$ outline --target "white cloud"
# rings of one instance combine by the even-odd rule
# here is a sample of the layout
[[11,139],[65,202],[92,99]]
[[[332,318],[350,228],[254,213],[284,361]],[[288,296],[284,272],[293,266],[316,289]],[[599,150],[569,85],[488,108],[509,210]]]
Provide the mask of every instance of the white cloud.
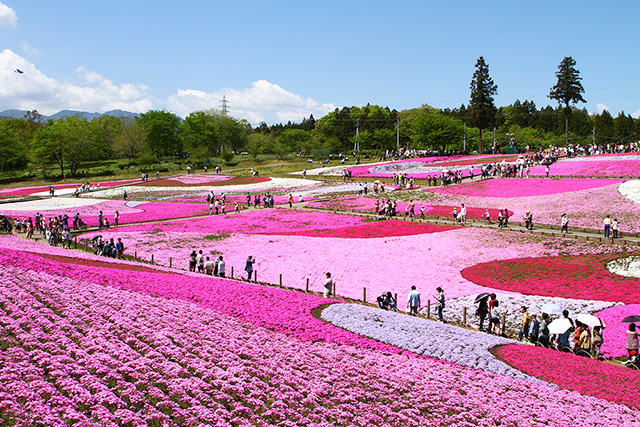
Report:
[[598,113],[598,114],[602,114],[602,112],[606,110],[609,111],[610,111],[610,107],[602,103],[598,103],[596,108]]
[[180,90],[174,95],[170,96],[168,100],[168,108],[183,117],[194,111],[213,109],[220,109],[223,94],[229,102],[228,106],[230,115],[248,120],[252,125],[264,121],[268,123],[285,122],[289,121],[298,122],[312,114],[318,119],[336,108],[332,103],[321,103],[311,98],[306,98],[286,90],[277,85],[264,80],[260,80],[253,83],[251,87],[244,89],[225,89],[210,93],[192,89]]
[[[46,115],[52,114],[60,110],[67,109],[94,112],[103,112],[115,109],[119,109],[135,112],[143,112],[151,109],[153,104],[149,94],[149,88],[143,85],[125,84],[117,85],[100,75],[83,67],[79,67],[75,70],[83,81],[83,85],[64,81],[59,81],[45,75],[32,63],[7,48],[0,53],[0,104],[8,108],[27,110],[36,110]],[[15,69],[20,69],[23,73],[16,73]]]
[[16,28],[18,19],[13,9],[6,5],[0,2],[0,25],[8,26],[11,27]]
[[637,119],[640,118],[640,110],[638,110],[634,112],[630,115],[633,117]]
[[31,46],[25,41],[21,41],[21,47],[24,52],[29,56],[34,57],[39,57],[41,53],[38,49]]

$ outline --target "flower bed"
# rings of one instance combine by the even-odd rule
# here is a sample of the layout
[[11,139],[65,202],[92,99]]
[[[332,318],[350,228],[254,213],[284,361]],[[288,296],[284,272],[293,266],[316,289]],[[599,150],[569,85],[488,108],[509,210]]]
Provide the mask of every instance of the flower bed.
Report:
[[[25,210],[4,210],[7,206],[6,204],[0,205],[0,213],[14,218],[27,217],[34,218],[37,212],[48,218],[67,214],[71,219],[69,223],[71,226],[73,215],[80,213],[80,218],[90,226],[97,226],[99,211],[103,212],[104,218],[108,218],[113,226],[114,214],[117,209],[120,215],[119,224],[154,221],[209,214],[208,205],[187,203],[150,202],[139,204],[134,208],[128,207],[125,201],[88,199],[72,199],[56,198],[50,199],[45,203],[39,202],[23,202],[10,204],[18,207],[25,206]],[[68,206],[62,202],[68,200],[72,203]],[[53,208],[45,210],[37,206]],[[81,203],[88,203],[82,207]]]
[[461,196],[478,197],[513,198],[526,197],[564,193],[568,193],[582,190],[602,187],[621,183],[625,181],[615,180],[575,179],[556,179],[552,180],[537,178],[525,179],[512,178],[508,179],[495,179],[483,180],[456,185],[430,189],[428,190],[437,193],[443,193]]
[[389,220],[363,224],[349,227],[343,227],[332,229],[297,231],[290,231],[277,233],[283,235],[291,235],[317,237],[348,238],[379,238],[425,234],[441,232],[460,228],[455,226],[417,223],[393,220]]
[[640,180],[630,180],[622,183],[618,188],[618,190],[622,196],[636,203],[636,204],[640,204]]
[[584,395],[589,395],[627,406],[631,408],[640,409],[640,392],[637,385],[640,381],[640,371],[631,370],[625,367],[614,365],[591,359],[553,350],[530,346],[509,345],[499,348],[496,352],[497,357],[514,367],[533,376],[558,385],[563,389],[576,391]]
[[[461,194],[445,194],[445,192],[456,192],[456,189],[446,190],[430,188],[425,189],[424,199],[417,202],[438,205],[459,205],[463,203],[470,206],[482,206],[496,209],[507,208],[515,213],[514,221],[521,221],[525,212],[530,209],[534,216],[534,226],[541,223],[560,226],[560,217],[562,213],[567,213],[570,227],[578,227],[602,230],[602,219],[608,214],[620,220],[620,230],[623,235],[627,232],[640,232],[640,204],[636,203],[621,195],[618,191],[619,181],[609,180],[591,180],[610,184],[600,187],[560,193],[527,197],[529,189],[527,182],[532,179],[508,179],[514,187],[511,191],[515,196],[519,191],[522,196],[512,198],[468,196]],[[549,179],[547,184],[552,188],[557,185],[557,181]],[[422,198],[411,193],[412,198]],[[393,198],[402,196],[393,194]],[[470,184],[463,184],[463,188]]]
[[[20,425],[45,424],[55,426],[71,424],[96,425],[327,425],[489,425],[486,420],[500,419],[504,426],[540,423],[558,425],[633,425],[639,412],[590,397],[578,399],[547,386],[426,359],[394,354],[394,348],[344,331],[310,317],[307,311],[317,299],[275,289],[253,293],[241,284],[230,284],[227,294],[222,280],[208,279],[205,283],[195,276],[190,284],[176,283],[172,275],[142,274],[132,283],[125,283],[135,275],[121,281],[100,269],[78,269],[83,277],[66,278],[59,265],[43,261],[37,273],[29,270],[18,254],[3,253],[0,279],[6,292],[0,293],[0,340],[4,349],[0,354],[1,420]],[[105,279],[112,284],[152,292],[181,288],[188,292],[177,299],[156,298],[90,283]],[[292,335],[282,334],[255,326],[260,321]],[[237,319],[219,313],[233,305],[240,305],[232,310]],[[194,295],[201,294],[214,310],[198,307],[207,303]],[[285,298],[262,300],[264,293]],[[301,301],[311,301],[300,311]],[[240,300],[226,295],[245,295]]]
[[[500,311],[507,311],[505,327],[511,334],[516,335],[521,327],[521,316],[520,309],[523,305],[528,308],[528,312],[537,314],[537,319],[541,320],[540,307],[545,304],[558,304],[569,311],[571,317],[575,318],[578,313],[586,313],[593,314],[617,305],[618,303],[590,300],[584,300],[516,294],[495,292],[500,305]],[[477,295],[471,295],[447,300],[443,314],[446,319],[461,323],[463,319],[463,309],[467,307],[467,325],[474,327],[479,326],[479,317],[474,315],[478,305],[474,302]],[[488,325],[488,317],[483,324],[485,329]],[[426,309],[422,309],[422,314],[426,314]]]
[[519,379],[535,380],[533,378],[496,360],[489,350],[497,345],[517,344],[517,341],[480,333],[445,324],[375,308],[352,304],[332,304],[322,311],[322,319],[346,330],[419,354]]
[[[9,196],[14,197],[32,195],[39,193],[46,195],[49,195],[49,186],[37,186],[35,187],[21,187],[0,189],[0,196]],[[103,188],[122,185],[137,182],[137,180],[121,180],[119,181],[100,182],[100,188]],[[55,188],[54,194],[61,190],[75,189],[77,187],[83,184],[81,183],[74,183],[70,184],[56,184],[52,186]],[[92,187],[99,183],[91,183]]]
[[212,175],[189,175],[156,180],[152,180],[138,183],[138,186],[165,187],[210,187],[238,185],[246,185],[266,182],[272,179],[268,177],[252,177]]
[[[582,157],[564,160],[555,163],[550,166],[550,171],[549,176],[584,177],[640,177],[640,157],[636,156],[598,156],[596,157]],[[538,166],[531,169],[531,175],[546,175],[545,166]]]
[[607,271],[606,265],[609,261],[629,255],[626,252],[594,255],[567,255],[552,257],[528,258],[494,261],[473,266],[462,270],[462,276],[469,280],[482,286],[533,295],[618,302],[630,304],[638,303],[640,291],[640,279],[620,276]]

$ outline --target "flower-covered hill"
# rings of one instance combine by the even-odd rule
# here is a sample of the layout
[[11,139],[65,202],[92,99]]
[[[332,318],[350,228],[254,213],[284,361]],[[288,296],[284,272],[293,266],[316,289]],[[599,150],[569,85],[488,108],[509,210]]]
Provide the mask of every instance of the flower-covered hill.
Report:
[[113,269],[97,266],[67,265],[61,257],[57,261],[4,249],[0,251],[0,346],[0,418],[5,425],[26,426],[36,425],[61,426],[72,424],[91,426],[265,425],[357,425],[361,426],[490,425],[516,426],[540,423],[551,425],[637,425],[639,411],[596,398],[565,392],[549,386],[419,357],[337,328],[313,318],[309,310],[327,300],[302,294],[211,278],[127,270],[115,275]]

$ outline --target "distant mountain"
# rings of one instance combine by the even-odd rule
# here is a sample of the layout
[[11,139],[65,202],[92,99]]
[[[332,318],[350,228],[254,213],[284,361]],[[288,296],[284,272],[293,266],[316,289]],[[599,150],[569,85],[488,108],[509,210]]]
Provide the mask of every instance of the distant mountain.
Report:
[[[103,113],[99,113],[95,112],[93,113],[81,111],[67,110],[63,110],[49,116],[43,115],[44,120],[50,119],[55,120],[77,114],[89,121],[104,115],[110,115],[116,117],[126,117],[130,118],[139,116],[139,114],[120,110],[113,110]],[[23,118],[28,111],[25,110],[9,109],[0,112],[0,118]]]

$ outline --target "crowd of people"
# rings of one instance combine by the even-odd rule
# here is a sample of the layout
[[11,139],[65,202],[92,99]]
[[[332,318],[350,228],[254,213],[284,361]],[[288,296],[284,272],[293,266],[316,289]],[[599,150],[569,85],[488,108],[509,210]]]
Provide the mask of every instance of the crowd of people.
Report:
[[122,259],[124,254],[125,248],[124,244],[121,238],[117,238],[117,241],[114,241],[114,238],[102,239],[104,238],[100,235],[91,238],[91,245],[93,250],[96,255],[107,257]]

